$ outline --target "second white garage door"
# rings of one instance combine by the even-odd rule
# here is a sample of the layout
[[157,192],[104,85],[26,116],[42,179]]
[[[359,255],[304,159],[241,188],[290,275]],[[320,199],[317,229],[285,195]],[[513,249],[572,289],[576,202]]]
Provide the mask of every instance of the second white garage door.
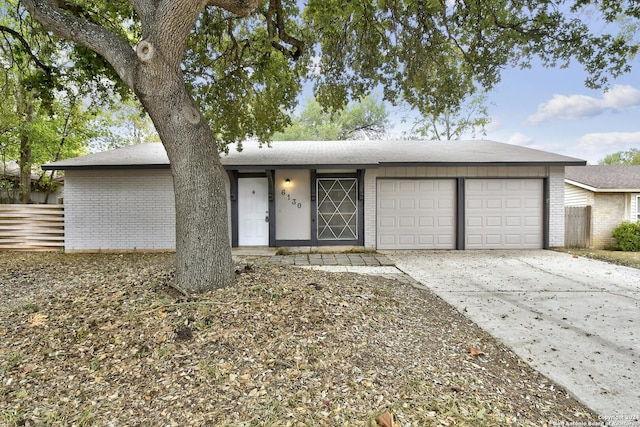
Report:
[[543,180],[539,179],[467,179],[465,186],[465,249],[538,249],[543,247]]
[[377,185],[377,248],[382,249],[455,249],[456,182],[454,179],[380,179]]

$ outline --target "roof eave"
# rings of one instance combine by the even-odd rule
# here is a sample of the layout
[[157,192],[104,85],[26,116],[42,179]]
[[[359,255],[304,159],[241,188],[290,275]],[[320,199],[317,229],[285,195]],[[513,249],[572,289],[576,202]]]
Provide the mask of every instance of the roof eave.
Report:
[[153,169],[169,169],[171,165],[163,163],[164,164],[143,164],[121,165],[108,165],[110,164],[102,165],[63,165],[47,164],[40,166],[44,170],[112,170]]
[[584,189],[596,193],[633,193],[640,192],[640,188],[599,188],[588,185],[580,182],[565,178],[565,183],[567,183]]
[[576,161],[509,161],[487,162],[452,162],[448,161],[434,162],[382,162],[378,165],[381,167],[462,167],[515,167],[522,166],[526,167],[533,166],[582,166],[586,164],[586,161],[578,160]]

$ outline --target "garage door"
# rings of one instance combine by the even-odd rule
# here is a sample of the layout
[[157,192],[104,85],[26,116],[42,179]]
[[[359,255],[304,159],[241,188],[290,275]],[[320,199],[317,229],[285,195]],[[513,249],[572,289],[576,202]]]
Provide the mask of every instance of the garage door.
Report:
[[539,179],[467,179],[465,193],[465,249],[537,249],[543,247],[543,181]]
[[382,249],[455,249],[456,180],[451,179],[440,180],[432,179],[379,179],[377,186],[377,248]]

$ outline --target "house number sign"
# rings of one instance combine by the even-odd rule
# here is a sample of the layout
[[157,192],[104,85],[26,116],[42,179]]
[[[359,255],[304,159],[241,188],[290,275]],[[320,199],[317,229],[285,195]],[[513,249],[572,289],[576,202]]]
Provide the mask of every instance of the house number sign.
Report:
[[291,201],[291,204],[299,209],[303,208],[302,207],[302,203],[297,201],[297,199],[296,198],[292,198],[291,195],[286,192],[286,190],[282,190],[281,193],[282,196],[287,198],[288,201]]

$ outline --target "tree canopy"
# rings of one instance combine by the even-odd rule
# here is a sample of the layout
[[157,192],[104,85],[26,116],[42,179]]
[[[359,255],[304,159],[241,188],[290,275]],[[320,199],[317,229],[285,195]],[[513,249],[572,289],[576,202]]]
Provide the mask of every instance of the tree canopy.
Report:
[[380,87],[387,102],[406,101],[424,115],[451,111],[479,87],[489,89],[499,81],[501,69],[511,65],[527,66],[535,56],[548,66],[563,66],[576,59],[588,71],[588,86],[606,85],[608,78],[629,70],[629,59],[639,47],[623,34],[593,33],[578,15],[585,6],[595,8],[604,22],[612,22],[623,14],[633,20],[640,18],[640,8],[635,0],[609,1],[587,0],[478,0],[472,1],[416,0],[382,1],[360,0],[248,0],[122,0],[112,1],[20,0],[31,15],[58,36],[75,42],[73,61],[77,69],[112,80],[116,74],[123,85],[133,91],[151,117],[168,154],[172,169],[176,196],[177,282],[192,291],[227,285],[232,279],[226,203],[225,174],[217,153],[227,144],[252,136],[264,142],[291,123],[290,116],[305,77],[313,80],[317,102],[330,110],[339,110],[351,99],[359,99]]
[[634,148],[625,151],[621,151],[606,155],[605,157],[597,162],[601,165],[640,165],[640,149]]
[[[0,155],[3,161],[16,160],[19,164],[21,173],[20,182],[21,202],[29,202],[32,166],[82,154],[90,139],[100,135],[103,129],[95,118],[98,114],[97,103],[108,99],[116,86],[102,75],[80,65],[75,58],[83,56],[74,47],[64,40],[55,38],[38,23],[29,16],[16,0],[8,0],[3,3],[0,19],[0,63],[3,71],[0,75],[0,91],[3,101],[0,111]],[[38,183],[43,186],[44,173]]]
[[435,140],[457,140],[468,135],[473,138],[479,133],[486,135],[485,126],[490,123],[490,120],[486,104],[486,95],[482,93],[470,97],[464,101],[455,109],[438,113],[434,112],[415,121],[412,130],[411,138],[417,135],[417,139],[424,138]]
[[388,127],[388,116],[384,103],[378,102],[376,96],[370,95],[357,102],[351,102],[343,109],[333,114],[324,110],[320,104],[313,98],[307,99],[304,109],[298,114],[292,117],[292,124],[283,131],[275,134],[271,139],[292,141],[317,140],[375,139],[382,139]]

